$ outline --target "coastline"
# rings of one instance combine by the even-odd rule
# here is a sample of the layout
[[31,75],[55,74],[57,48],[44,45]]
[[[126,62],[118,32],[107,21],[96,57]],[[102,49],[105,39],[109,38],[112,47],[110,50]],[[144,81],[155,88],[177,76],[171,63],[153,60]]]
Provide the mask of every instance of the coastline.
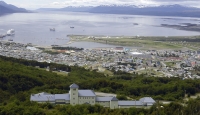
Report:
[[[98,36],[84,35],[68,35],[69,41],[66,43],[62,45],[58,45],[58,46],[63,47],[65,47],[71,44],[79,42],[85,42],[98,43],[117,46],[132,47],[137,47],[137,48],[146,50],[147,49],[181,49],[186,47],[193,50],[200,49],[200,35],[194,36],[104,36],[96,35]],[[29,45],[28,44],[34,47],[40,48],[51,49],[53,44],[51,45],[38,45],[30,43],[20,43]],[[21,42],[13,41],[9,41],[6,39],[1,39],[1,41],[6,42],[12,42],[19,43]]]
[[[143,49],[181,49],[187,47],[190,49],[194,50],[196,49],[200,49],[199,45],[200,47],[200,35],[192,36],[100,36],[80,35],[68,35],[68,36],[70,39],[71,40],[67,43],[84,42],[82,41],[88,42],[92,42],[105,44],[112,45],[119,45],[127,47],[139,47]],[[195,46],[185,46],[186,43],[193,45]]]

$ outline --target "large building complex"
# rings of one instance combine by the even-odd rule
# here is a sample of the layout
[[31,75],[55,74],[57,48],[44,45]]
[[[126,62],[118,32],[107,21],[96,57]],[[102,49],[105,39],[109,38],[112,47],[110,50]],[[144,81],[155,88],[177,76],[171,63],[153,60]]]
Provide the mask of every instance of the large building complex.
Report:
[[90,104],[92,105],[99,104],[105,107],[108,107],[112,109],[119,108],[125,108],[136,107],[138,108],[143,107],[147,107],[151,106],[156,102],[150,97],[144,97],[137,101],[135,100],[129,100],[123,101],[119,100],[115,97],[103,97],[97,96],[93,90],[79,90],[79,86],[76,84],[72,84],[71,86],[70,84],[70,89],[69,93],[65,94],[51,94],[43,92],[41,93],[36,94],[32,94],[30,98],[30,101],[35,101],[39,103],[50,102],[48,103],[57,104],[69,104],[73,105],[80,104]]

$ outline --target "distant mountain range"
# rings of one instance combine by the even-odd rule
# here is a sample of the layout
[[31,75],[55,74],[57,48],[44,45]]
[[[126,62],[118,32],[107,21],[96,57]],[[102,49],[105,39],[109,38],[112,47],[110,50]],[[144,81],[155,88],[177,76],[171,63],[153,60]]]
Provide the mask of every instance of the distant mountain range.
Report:
[[[70,6],[63,8],[42,8],[35,10],[38,11],[58,11],[77,12],[84,12],[93,13],[112,14],[122,14],[139,15],[143,15],[162,16],[173,16],[192,17],[200,17],[200,8],[190,7],[183,6],[175,4],[176,5],[156,6],[143,6],[125,5],[118,5],[112,4],[114,5],[109,5],[91,6],[80,6],[76,7]],[[19,8],[13,5],[5,3],[6,2],[0,1],[0,15],[4,14],[15,13],[24,13],[31,12],[23,8]]]
[[91,6],[82,6],[78,7],[68,6],[70,7],[60,8],[42,8],[35,10],[38,11],[62,11],[75,12],[88,12],[93,8],[95,7]]
[[19,8],[13,5],[5,3],[4,1],[0,1],[0,15],[12,13],[26,13],[30,11],[27,11],[27,10],[23,8]]
[[43,8],[36,10],[39,11],[61,11],[78,12],[84,12],[95,13],[112,14],[123,14],[140,15],[145,15],[162,16],[176,16],[193,17],[200,17],[200,10],[199,8],[189,7],[179,5],[175,4],[176,5],[157,6],[152,7],[144,6],[125,5],[103,5],[94,7],[90,6],[89,7],[85,6],[75,7],[70,6],[68,7],[58,9],[54,8]]

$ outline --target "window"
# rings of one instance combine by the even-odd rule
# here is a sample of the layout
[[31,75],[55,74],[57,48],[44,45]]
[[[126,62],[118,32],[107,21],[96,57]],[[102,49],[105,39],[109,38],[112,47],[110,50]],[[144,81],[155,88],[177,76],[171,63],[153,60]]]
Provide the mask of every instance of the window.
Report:
[[75,91],[76,91],[76,89],[72,89]]
[[75,95],[75,93],[72,94]]
[[75,98],[72,99],[75,100]]

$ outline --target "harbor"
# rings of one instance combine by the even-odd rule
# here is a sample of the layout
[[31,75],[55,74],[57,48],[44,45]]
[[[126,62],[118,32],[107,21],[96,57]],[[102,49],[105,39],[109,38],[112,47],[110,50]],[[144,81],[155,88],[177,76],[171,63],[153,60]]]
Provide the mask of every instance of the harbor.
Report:
[[[108,15],[102,18],[102,15],[92,14],[86,13],[86,15],[82,13],[75,14],[66,12],[65,14],[59,13],[48,14],[50,17],[45,17],[46,13],[30,13],[29,15],[25,14],[14,14],[7,16],[2,16],[0,23],[1,27],[0,28],[0,37],[7,40],[11,37],[13,41],[26,44],[27,43],[32,43],[38,45],[50,46],[53,44],[60,45],[64,45],[68,43],[71,39],[65,35],[69,35],[104,36],[134,36],[191,36],[200,35],[200,33],[195,31],[188,31],[182,30],[166,27],[161,26],[161,24],[167,24],[172,25],[175,23],[186,23],[190,22],[192,24],[196,24],[200,22],[197,20],[193,20],[189,18],[180,17],[172,22],[174,18],[166,19],[161,18],[163,17],[143,16],[139,16],[113,15]],[[11,29],[15,29],[15,34],[11,36],[4,35]],[[89,18],[92,21],[88,21]],[[58,17],[60,17],[58,21]],[[76,15],[76,17],[73,16]],[[8,23],[11,22],[13,23]]]
[[4,38],[11,36],[9,37],[11,38],[7,39],[9,41],[13,41],[13,37],[12,39],[11,37],[15,35],[15,30],[14,29],[10,29],[5,33],[7,34],[0,34],[0,37],[3,41]]

